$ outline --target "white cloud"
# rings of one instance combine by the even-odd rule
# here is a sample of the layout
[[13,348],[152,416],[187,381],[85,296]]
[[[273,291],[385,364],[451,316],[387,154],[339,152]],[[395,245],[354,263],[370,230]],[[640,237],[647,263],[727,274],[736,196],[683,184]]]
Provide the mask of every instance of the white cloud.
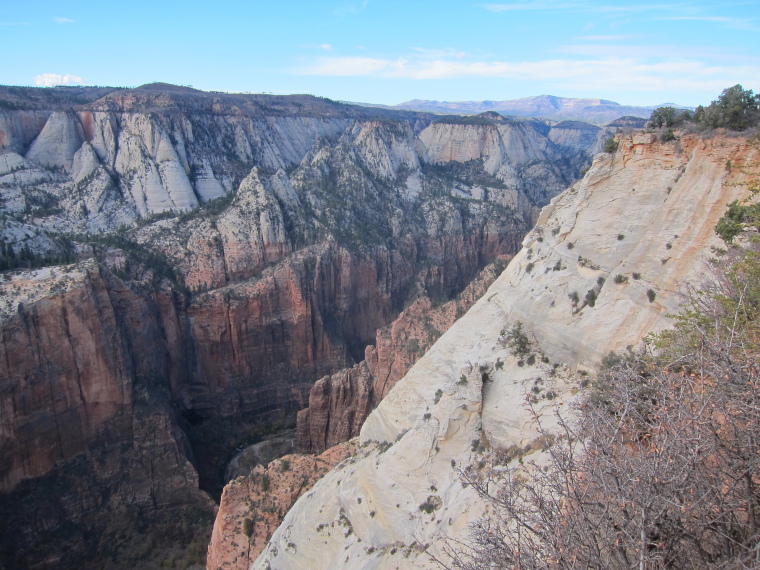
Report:
[[587,1],[574,2],[551,0],[536,0],[532,1],[504,4],[485,4],[479,5],[485,9],[494,12],[534,10],[547,10],[551,11],[573,9],[582,12],[607,13],[636,13],[652,11],[666,11],[682,9],[689,5],[685,3],[659,4],[645,4],[625,3],[617,5],[596,5]]
[[591,6],[588,8],[590,11],[606,13],[637,13],[651,11],[673,11],[683,9],[689,5],[684,3],[666,4],[641,4],[630,3],[626,4],[601,6]]
[[69,18],[57,17],[52,20],[60,24],[74,23],[77,21]]
[[364,0],[360,3],[354,2],[345,2],[340,6],[333,10],[333,14],[338,17],[343,18],[349,16],[353,16],[358,14],[366,8],[369,3],[369,0]]
[[35,76],[34,81],[36,85],[46,87],[60,85],[73,85],[86,83],[82,78],[74,75],[64,75],[48,73]]
[[323,43],[325,44],[320,44],[319,47],[320,48],[326,51],[331,51],[333,50],[333,46],[331,44]]
[[664,45],[588,44],[572,44],[558,47],[556,51],[562,53],[600,57],[622,57],[633,56],[637,58],[659,58],[666,54],[668,58],[684,58],[688,59],[701,58],[722,58],[727,61],[736,59],[740,55],[728,49],[707,47]]
[[375,58],[357,57],[332,57],[330,58],[320,58],[315,65],[301,71],[303,75],[349,76],[363,76],[376,74],[386,69],[392,65],[389,61]]
[[436,59],[452,57],[458,59],[462,59],[468,55],[464,52],[451,48],[435,49],[416,47],[412,46],[410,49],[418,53],[422,57],[430,59]]
[[725,86],[744,81],[749,77],[760,77],[760,66],[755,64],[739,65],[711,65],[695,60],[675,57],[653,61],[640,57],[609,56],[596,59],[561,59],[516,62],[494,61],[471,62],[451,59],[421,60],[401,58],[393,60],[389,59],[356,57],[322,57],[312,66],[298,72],[305,75],[344,76],[372,76],[380,78],[400,78],[417,80],[463,78],[500,78],[518,81],[541,81],[557,88],[593,90],[605,90],[658,91],[663,90],[720,92]]

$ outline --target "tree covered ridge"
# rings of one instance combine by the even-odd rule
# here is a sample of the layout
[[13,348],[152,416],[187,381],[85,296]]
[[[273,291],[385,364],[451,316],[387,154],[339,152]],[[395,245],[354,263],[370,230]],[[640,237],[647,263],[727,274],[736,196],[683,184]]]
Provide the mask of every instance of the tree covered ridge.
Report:
[[[608,357],[592,388],[578,401],[576,418],[559,417],[560,434],[539,430],[547,443],[548,469],[534,462],[526,469],[493,453],[488,462],[462,471],[463,481],[489,500],[495,514],[481,519],[472,527],[469,539],[451,549],[454,566],[470,570],[490,568],[553,569],[625,569],[760,568],[760,271],[760,238],[748,231],[741,247],[732,243],[738,233],[760,228],[760,210],[748,204],[734,204],[717,228],[730,223],[735,232],[723,235],[727,249],[711,262],[712,275],[700,289],[693,290],[673,329],[649,339],[642,350]],[[756,195],[758,180],[750,185]]]
[[723,128],[734,131],[742,131],[757,126],[760,122],[760,94],[755,95],[751,89],[746,90],[738,83],[737,85],[724,89],[719,98],[706,107],[699,105],[693,114],[689,111],[668,106],[657,108],[652,114],[649,121],[649,126],[653,128],[677,128],[690,124],[701,130]]

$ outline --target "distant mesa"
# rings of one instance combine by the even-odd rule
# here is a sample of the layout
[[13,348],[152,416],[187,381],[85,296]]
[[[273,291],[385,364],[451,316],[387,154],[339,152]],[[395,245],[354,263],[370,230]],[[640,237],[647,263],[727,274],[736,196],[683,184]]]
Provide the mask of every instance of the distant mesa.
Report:
[[607,126],[609,127],[632,128],[636,129],[645,128],[647,123],[647,119],[635,116],[624,116],[611,122]]
[[138,86],[135,90],[144,91],[165,91],[174,92],[197,93],[202,92],[189,86],[171,84],[162,82],[154,82]]
[[[589,122],[598,125],[605,125],[624,116],[647,119],[658,106],[627,106],[609,100],[590,98],[568,98],[549,95],[535,96],[511,100],[495,101],[490,100],[478,101],[459,101],[455,102],[422,100],[412,100],[395,105],[394,108],[444,114],[459,114],[474,115],[485,112],[496,113],[507,116],[528,117]],[[670,104],[680,108],[688,107]]]
[[480,114],[478,115],[481,117],[485,119],[497,121],[501,122],[504,121],[504,117],[498,113],[494,111],[487,111]]

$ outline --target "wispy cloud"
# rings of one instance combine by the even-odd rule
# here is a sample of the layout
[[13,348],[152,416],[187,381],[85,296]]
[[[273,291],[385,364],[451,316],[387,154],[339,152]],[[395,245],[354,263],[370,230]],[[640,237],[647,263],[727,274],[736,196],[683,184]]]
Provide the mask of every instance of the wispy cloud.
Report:
[[643,4],[627,3],[629,4],[594,6],[589,6],[587,10],[603,13],[618,13],[622,14],[631,13],[638,13],[654,11],[671,11],[682,10],[690,5],[686,3],[658,4]]
[[574,39],[585,41],[625,41],[637,38],[640,36],[633,34],[629,35],[595,35],[579,36]]
[[746,18],[746,19],[726,17],[716,16],[675,16],[673,17],[667,17],[655,18],[655,20],[676,21],[701,21],[721,24],[731,28],[749,30],[755,30],[759,29],[756,23],[759,18]]
[[674,58],[652,62],[640,57],[618,57],[614,56],[589,60],[557,59],[537,61],[482,61],[478,62],[456,61],[450,59],[418,60],[407,58],[389,59],[357,57],[344,57],[322,58],[309,68],[299,70],[301,74],[310,75],[395,78],[422,80],[461,78],[502,78],[517,81],[542,81],[557,88],[593,90],[614,90],[651,91],[668,90],[719,91],[727,85],[740,82],[746,78],[760,76],[760,65],[728,65],[712,66],[699,61]]
[[551,0],[533,0],[533,1],[502,4],[481,4],[480,7],[493,12],[536,11],[564,11],[585,12],[612,15],[619,14],[631,14],[651,12],[674,12],[687,10],[693,8],[692,4],[684,2],[653,4],[637,4],[633,2],[627,3],[601,5],[593,2],[585,1]]
[[373,75],[388,69],[391,64],[390,61],[381,59],[362,57],[326,57],[319,59],[315,65],[300,70],[299,74],[306,75],[345,76],[362,76]]
[[35,76],[34,81],[36,85],[47,87],[59,85],[73,85],[86,83],[81,77],[73,75],[64,75],[49,73],[46,73]]
[[671,58],[715,58],[727,60],[731,58],[741,57],[738,53],[728,49],[707,47],[665,45],[649,45],[645,44],[635,45],[618,44],[614,45],[606,44],[576,44],[557,47],[557,52],[578,55],[583,55],[601,57],[628,57],[634,54],[638,58],[660,58],[664,56]]
[[332,45],[327,43],[323,43],[325,44],[320,44],[318,47],[323,50],[326,51],[331,51],[334,49]]
[[360,2],[345,2],[338,7],[333,10],[333,14],[336,16],[341,17],[356,15],[366,8],[370,0],[363,0]]
[[553,10],[569,8],[581,8],[587,5],[582,3],[566,2],[540,1],[534,1],[532,2],[523,2],[507,4],[485,4],[481,5],[484,9],[494,12],[514,11],[533,10]]
[[465,52],[451,48],[425,48],[412,46],[410,49],[416,52],[422,57],[430,59],[436,59],[452,57],[457,59],[461,59],[467,56]]
[[76,20],[68,18],[60,17],[56,17],[52,19],[57,23],[62,24],[74,23],[77,21]]

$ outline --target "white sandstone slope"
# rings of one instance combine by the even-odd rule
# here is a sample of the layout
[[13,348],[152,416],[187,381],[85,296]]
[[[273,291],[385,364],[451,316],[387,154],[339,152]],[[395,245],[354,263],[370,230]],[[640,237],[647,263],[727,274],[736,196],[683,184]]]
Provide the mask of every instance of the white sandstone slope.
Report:
[[[667,314],[678,309],[682,284],[698,278],[711,244],[717,244],[713,229],[729,201],[746,196],[748,172],[757,172],[758,150],[743,139],[685,137],[678,143],[658,144],[653,135],[634,135],[623,140],[617,155],[599,155],[585,178],[544,207],[537,226],[525,239],[523,248],[482,299],[439,340],[371,414],[361,431],[362,450],[336,467],[294,505],[252,568],[262,569],[319,568],[437,568],[431,554],[445,561],[444,541],[467,539],[467,525],[483,513],[486,505],[459,478],[456,468],[477,462],[484,445],[496,449],[529,444],[537,437],[531,412],[525,407],[526,395],[531,395],[549,423],[554,409],[578,390],[573,370],[594,367],[607,352],[637,344],[648,332],[668,326]],[[521,321],[539,356],[534,365],[518,364],[501,333]],[[595,307],[583,304],[588,290],[597,292]],[[580,300],[575,307],[569,295],[577,293]],[[657,295],[651,303],[647,295],[649,288]]]

